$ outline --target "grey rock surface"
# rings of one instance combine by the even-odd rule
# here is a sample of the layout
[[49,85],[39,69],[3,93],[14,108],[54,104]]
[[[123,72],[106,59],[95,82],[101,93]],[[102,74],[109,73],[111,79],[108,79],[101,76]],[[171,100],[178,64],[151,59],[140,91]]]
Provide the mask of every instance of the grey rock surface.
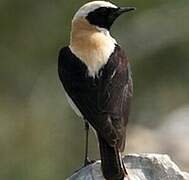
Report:
[[184,174],[187,180],[189,180],[189,173],[184,172]]
[[[128,177],[125,178],[125,180],[189,180],[189,174],[181,171],[176,164],[172,161],[168,155],[154,154],[130,154],[132,155],[128,155],[123,158],[128,172]],[[101,170],[100,165],[100,161],[95,162],[95,163],[83,168],[79,170],[73,175],[69,178],[66,180],[104,180]]]

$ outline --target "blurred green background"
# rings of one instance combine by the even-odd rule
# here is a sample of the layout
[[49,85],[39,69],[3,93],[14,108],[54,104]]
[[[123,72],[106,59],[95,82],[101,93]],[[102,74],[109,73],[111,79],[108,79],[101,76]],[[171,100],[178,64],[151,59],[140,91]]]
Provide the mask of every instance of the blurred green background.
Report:
[[[61,180],[71,175],[76,170],[83,165],[84,141],[84,129],[82,120],[76,116],[69,106],[65,98],[63,89],[57,74],[57,58],[59,49],[69,44],[69,35],[72,17],[78,8],[88,1],[84,0],[0,0],[0,127],[0,179],[5,180]],[[143,1],[137,0],[114,0],[115,3],[121,6],[130,5],[137,7],[137,11],[121,17],[116,21],[112,29],[112,34],[127,52],[132,67],[134,83],[134,96],[132,106],[132,111],[127,133],[128,137],[127,146],[125,153],[138,152],[149,152],[168,153],[183,170],[189,171],[189,90],[189,4],[189,0],[147,0]],[[99,158],[98,150],[95,135],[90,133],[90,157]]]

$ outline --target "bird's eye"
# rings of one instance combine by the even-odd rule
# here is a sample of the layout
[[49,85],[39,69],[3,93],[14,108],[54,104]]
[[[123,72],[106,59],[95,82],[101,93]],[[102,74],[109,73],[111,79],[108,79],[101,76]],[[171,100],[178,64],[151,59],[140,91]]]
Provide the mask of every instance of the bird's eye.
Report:
[[107,15],[107,8],[102,7],[100,10],[101,15]]

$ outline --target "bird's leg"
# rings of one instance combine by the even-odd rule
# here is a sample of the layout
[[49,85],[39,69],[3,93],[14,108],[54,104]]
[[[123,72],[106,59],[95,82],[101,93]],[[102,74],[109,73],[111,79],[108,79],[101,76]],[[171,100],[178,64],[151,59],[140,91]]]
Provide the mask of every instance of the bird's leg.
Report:
[[84,166],[86,166],[95,162],[94,160],[90,160],[88,156],[88,146],[89,142],[88,144],[89,130],[89,122],[88,124],[87,120],[85,120],[85,130],[86,134],[85,141],[85,155]]
[[84,166],[87,166],[89,164],[88,151],[88,143],[89,129],[89,122],[88,124],[87,120],[85,120],[85,129],[86,135],[85,139],[86,137],[85,142],[85,157]]
[[128,174],[123,160],[121,156],[121,161],[124,172],[124,173],[127,177]]

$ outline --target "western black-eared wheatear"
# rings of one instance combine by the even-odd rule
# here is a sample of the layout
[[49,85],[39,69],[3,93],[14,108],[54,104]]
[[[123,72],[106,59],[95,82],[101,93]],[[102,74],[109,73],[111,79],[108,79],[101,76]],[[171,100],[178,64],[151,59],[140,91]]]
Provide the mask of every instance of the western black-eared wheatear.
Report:
[[124,152],[126,137],[126,128],[128,120],[130,102],[132,95],[132,83],[131,72],[126,54],[117,42],[110,34],[110,29],[114,21],[122,14],[135,9],[132,7],[121,8],[107,1],[94,1],[86,4],[79,9],[72,20],[72,27],[69,46],[62,48],[59,54],[59,59],[58,70],[60,79],[64,87],[69,102],[77,114],[83,117],[86,123],[86,149],[85,164],[87,164],[88,138],[88,123],[95,129],[98,137],[102,164],[102,169],[104,177],[108,180],[122,180],[127,173],[121,158],[121,152]]

